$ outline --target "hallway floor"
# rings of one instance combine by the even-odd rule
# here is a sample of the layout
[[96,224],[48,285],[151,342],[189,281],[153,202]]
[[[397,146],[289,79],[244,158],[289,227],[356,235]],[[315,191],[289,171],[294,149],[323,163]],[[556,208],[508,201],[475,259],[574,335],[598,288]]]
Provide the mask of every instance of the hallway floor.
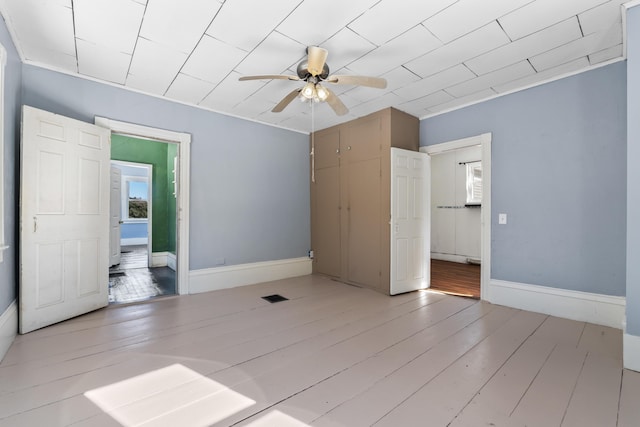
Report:
[[123,246],[121,250],[121,263],[110,268],[109,275],[109,303],[128,303],[141,301],[160,296],[176,294],[176,273],[168,267],[148,267],[147,245],[137,245],[135,246]]

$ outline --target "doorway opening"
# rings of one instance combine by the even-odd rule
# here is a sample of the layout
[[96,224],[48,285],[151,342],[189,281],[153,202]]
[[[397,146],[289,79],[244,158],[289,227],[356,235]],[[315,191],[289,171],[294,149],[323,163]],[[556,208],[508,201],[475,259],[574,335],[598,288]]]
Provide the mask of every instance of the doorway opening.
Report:
[[476,298],[488,299],[490,270],[491,168],[491,133],[430,146],[421,147],[421,151],[425,152],[431,156],[431,276],[430,288],[435,291]]
[[[169,183],[175,181],[174,172],[175,168],[169,171],[167,165],[173,163],[175,149],[171,149],[163,143],[125,137],[120,135],[112,135],[112,157],[120,159],[135,159],[148,158],[149,163],[118,160],[111,160],[111,209],[112,217],[111,221],[109,287],[109,303],[124,303],[135,302],[161,296],[176,294],[176,265],[175,260],[176,208],[173,185]],[[154,246],[153,234],[160,243]]]
[[[175,233],[171,234],[176,239],[171,244],[171,248],[166,255],[161,252],[158,257],[152,250],[150,257],[152,267],[158,260],[162,261],[166,258],[167,266],[175,272],[175,289],[177,294],[189,294],[189,232],[190,170],[190,151],[191,135],[186,133],[170,131],[96,116],[95,123],[101,127],[111,130],[112,138],[119,135],[125,137],[147,141],[153,141],[175,149],[175,155],[172,162],[167,162],[169,170],[173,171],[174,180],[168,185],[169,189],[173,188],[171,203],[175,203],[175,208],[167,212],[175,212],[175,219],[170,222],[175,224]],[[152,211],[152,222],[157,222],[157,217],[153,218],[153,209]],[[153,241],[153,232],[149,235]],[[148,159],[142,161],[148,163]]]

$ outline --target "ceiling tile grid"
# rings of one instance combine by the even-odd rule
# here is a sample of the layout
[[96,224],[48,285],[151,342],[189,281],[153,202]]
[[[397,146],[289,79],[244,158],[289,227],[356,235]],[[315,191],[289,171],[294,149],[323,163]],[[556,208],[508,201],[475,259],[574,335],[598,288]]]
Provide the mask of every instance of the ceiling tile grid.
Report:
[[[321,4],[310,0],[281,0],[270,2],[233,0],[0,0],[0,11],[24,62],[102,81],[227,114],[304,132],[330,126],[391,106],[421,118],[528,87],[623,58],[622,0],[356,0],[348,1],[326,0]],[[301,88],[304,82],[281,80],[237,81],[242,75],[295,74],[298,62],[306,60],[306,46],[317,45],[329,50],[327,61],[331,74],[375,76],[387,79],[386,89],[327,84],[351,111],[338,117],[326,103],[314,104],[312,115],[310,103],[293,102],[278,114],[270,111],[286,94]]]

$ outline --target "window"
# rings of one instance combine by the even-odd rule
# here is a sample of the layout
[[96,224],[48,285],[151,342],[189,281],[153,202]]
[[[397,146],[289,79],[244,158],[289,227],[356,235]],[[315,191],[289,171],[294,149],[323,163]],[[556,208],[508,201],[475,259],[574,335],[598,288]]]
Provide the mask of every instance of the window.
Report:
[[123,187],[122,219],[127,221],[144,220],[148,220],[148,211],[149,207],[148,198],[149,191],[148,178],[144,177],[130,176],[123,176]]
[[476,162],[470,162],[466,163],[466,190],[467,194],[465,206],[480,206],[482,201],[482,164],[480,160]]

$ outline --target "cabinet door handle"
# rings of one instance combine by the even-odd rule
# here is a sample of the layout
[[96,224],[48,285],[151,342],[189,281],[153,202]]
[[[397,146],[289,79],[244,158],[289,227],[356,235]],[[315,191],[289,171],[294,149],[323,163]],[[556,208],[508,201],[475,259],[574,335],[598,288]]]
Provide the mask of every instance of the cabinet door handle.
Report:
[[346,149],[351,150],[351,146],[347,146],[349,147]]
[[338,149],[336,149],[336,154],[339,154],[340,152],[340,150]]

